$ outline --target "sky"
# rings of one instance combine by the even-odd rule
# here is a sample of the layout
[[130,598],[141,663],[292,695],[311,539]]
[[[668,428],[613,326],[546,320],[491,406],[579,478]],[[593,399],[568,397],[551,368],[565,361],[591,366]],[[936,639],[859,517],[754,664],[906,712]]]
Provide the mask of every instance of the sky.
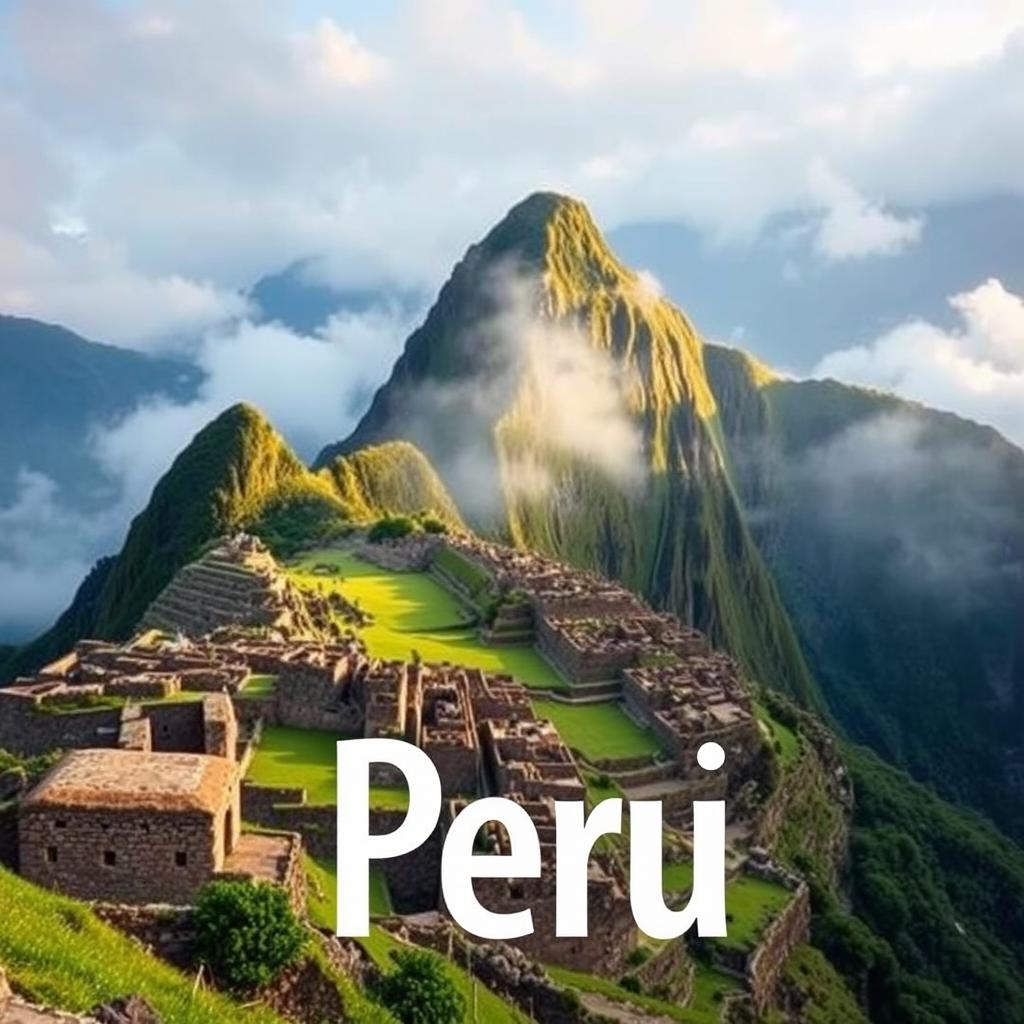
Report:
[[[209,374],[203,392],[187,409],[149,404],[87,443],[124,485],[114,522],[98,525],[66,579],[111,545],[170,457],[208,417],[236,398],[255,398],[305,449],[345,434],[369,390],[385,376],[411,325],[408,309],[387,306],[339,318],[307,337],[257,324],[243,291],[262,276],[310,256],[333,287],[432,295],[463,252],[524,195],[541,188],[582,197],[607,233],[649,223],[682,226],[708,250],[753,248],[781,230],[821,272],[870,268],[882,277],[927,245],[935,207],[1024,195],[1024,0],[866,0],[857,4],[755,0],[345,0],[0,0],[0,311],[56,321],[98,341],[190,357]],[[990,423],[1024,445],[1024,306],[1014,284],[979,258],[972,276],[952,281],[938,299],[942,310],[909,308],[869,336],[826,338],[812,352],[782,338],[770,355],[784,369],[881,387]],[[8,528],[37,521],[40,506],[66,535],[59,491],[28,468],[20,503],[0,511]],[[780,277],[796,274],[780,249]],[[685,282],[668,294],[686,306]]]
[[392,282],[435,288],[463,249],[515,201],[536,188],[556,188],[585,198],[604,227],[644,220],[686,221],[711,239],[753,238],[773,214],[797,213],[821,261],[883,259],[918,243],[922,224],[907,208],[1021,187],[1024,176],[1024,2],[797,4],[768,0],[672,2],[455,0],[283,4],[265,0],[5,0],[0,10],[0,308],[58,320],[93,337],[134,346],[156,345],[241,312],[236,289],[311,252],[332,254],[332,271],[343,285]]

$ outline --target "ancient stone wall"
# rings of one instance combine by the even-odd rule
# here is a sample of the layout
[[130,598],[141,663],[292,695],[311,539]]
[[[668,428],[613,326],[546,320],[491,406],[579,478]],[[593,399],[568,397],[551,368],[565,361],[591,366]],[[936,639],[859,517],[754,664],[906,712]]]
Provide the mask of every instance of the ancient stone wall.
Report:
[[117,903],[95,902],[92,907],[95,914],[102,920],[121,931],[133,937],[159,957],[182,969],[192,967],[195,936],[194,910],[190,907],[167,904],[147,904],[137,905]]
[[[398,913],[415,913],[438,908],[440,898],[441,857],[443,837],[439,826],[430,838],[414,851],[401,857],[383,860],[376,862],[386,879],[394,908]],[[393,831],[405,817],[405,811],[381,810],[370,810],[370,834],[383,834]]]
[[32,882],[80,898],[144,903],[153,902],[187,903],[220,866],[224,840],[218,845],[218,827],[213,816],[200,812],[153,813],[112,808],[101,810],[54,810],[23,808],[19,822],[20,872]]
[[146,716],[151,720],[152,748],[154,752],[168,752],[201,753],[205,752],[205,736],[203,712],[203,704],[200,700],[177,703],[146,705]]
[[58,749],[109,748],[116,747],[120,728],[121,711],[118,707],[62,712],[37,710],[32,702],[9,695],[0,690],[0,747],[23,757],[37,756]]
[[746,975],[754,1006],[759,1014],[764,1014],[771,1005],[778,979],[787,957],[798,946],[808,941],[810,932],[810,900],[808,887],[802,884],[789,904],[768,926],[754,952],[747,962]]

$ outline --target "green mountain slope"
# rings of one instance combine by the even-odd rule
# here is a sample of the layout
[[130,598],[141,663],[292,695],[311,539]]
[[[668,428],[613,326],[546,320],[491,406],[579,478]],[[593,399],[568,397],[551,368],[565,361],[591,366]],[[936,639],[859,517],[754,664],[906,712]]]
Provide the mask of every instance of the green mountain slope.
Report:
[[83,583],[70,606],[47,633],[14,653],[1,667],[6,679],[24,673],[63,653],[80,637],[121,638],[131,634],[145,610],[180,567],[196,558],[210,541],[226,533],[244,530],[257,533],[283,554],[297,546],[325,540],[349,522],[373,519],[387,512],[414,513],[429,508],[455,525],[461,522],[456,507],[422,455],[410,445],[385,446],[341,460],[325,472],[311,473],[257,409],[241,403],[228,409],[199,432],[157,484],[146,508],[134,520],[119,556],[101,561]]
[[708,345],[707,362],[739,492],[829,706],[850,735],[950,796],[981,808],[1015,836],[1024,836],[1024,797],[1019,782],[1024,748],[1024,454],[990,429],[889,396],[828,381],[785,381],[757,372],[746,356]]
[[258,1024],[282,1024],[282,1019],[266,1008],[250,1005],[244,1009],[229,998],[194,986],[194,981],[145,951],[141,945],[96,918],[86,905],[37,888],[0,867],[0,904],[5,909],[0,922],[0,961],[16,991],[32,1001],[81,1014],[101,1003],[131,994],[140,994],[152,1005],[166,1024],[219,1024],[244,1018]]
[[103,497],[106,486],[100,466],[90,457],[86,444],[90,430],[123,416],[146,397],[160,394],[181,402],[194,396],[201,373],[188,364],[88,341],[67,329],[27,318],[0,315],[0,438],[0,506],[12,500],[19,470],[24,467],[44,474],[56,481],[66,499],[85,508]]
[[330,480],[335,491],[348,508],[352,518],[369,520],[383,512],[413,512],[422,510],[431,512],[451,526],[463,527],[459,511],[444,485],[426,457],[413,445],[404,441],[370,446],[347,455],[334,458],[320,471],[320,475]]
[[987,1024],[1024,1021],[1024,853],[979,815],[947,803],[865,748],[847,748],[844,752],[854,783],[856,803],[849,853],[849,894],[841,903],[819,892],[813,929],[814,941],[840,970],[876,1024]]
[[814,703],[815,688],[775,589],[739,512],[715,430],[715,404],[703,365],[703,347],[688,320],[613,256],[581,202],[542,192],[519,203],[455,268],[423,325],[409,339],[403,354],[351,438],[322,452],[318,465],[369,444],[396,439],[411,441],[427,455],[472,523],[523,545],[607,572],[705,629],[734,652],[754,675]]

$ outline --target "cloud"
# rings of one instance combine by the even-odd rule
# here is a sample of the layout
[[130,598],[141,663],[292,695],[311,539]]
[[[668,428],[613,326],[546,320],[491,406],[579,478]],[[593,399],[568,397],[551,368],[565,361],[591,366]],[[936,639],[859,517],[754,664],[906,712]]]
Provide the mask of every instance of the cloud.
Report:
[[362,315],[343,314],[332,317],[316,336],[302,336],[276,325],[254,325],[246,320],[208,333],[200,340],[195,359],[206,376],[195,401],[181,405],[161,398],[142,404],[112,426],[95,427],[87,439],[87,449],[109,478],[115,499],[88,514],[69,504],[54,481],[25,467],[19,474],[15,499],[0,510],[0,635],[23,639],[55,619],[97,557],[118,551],[130,519],[146,505],[154,485],[178,453],[203,426],[231,404],[243,400],[257,404],[304,458],[312,458],[322,445],[348,432],[390,367],[410,326],[406,314],[375,308]]
[[[208,327],[213,311],[262,274],[311,254],[339,255],[333,265],[365,281],[367,270],[406,287],[434,288],[467,245],[523,194],[543,186],[582,194],[607,226],[648,219],[686,219],[711,235],[750,237],[775,213],[822,208],[822,252],[838,258],[894,249],[914,241],[914,222],[864,195],[903,209],[998,189],[1018,190],[1024,177],[1024,114],[1010,99],[1023,89],[1018,5],[964,15],[962,3],[931,5],[924,47],[913,10],[876,0],[825,17],[795,2],[700,0],[686,5],[579,0],[538,16],[506,0],[406,0],[386,12],[350,4],[344,17],[327,5],[155,0],[113,5],[96,0],[15,0],[4,17],[5,53],[12,71],[0,80],[0,136],[12,140],[0,164],[0,226],[19,241],[0,250],[0,301],[37,314],[67,291],[60,311],[96,333],[125,340],[130,329],[159,335]],[[91,260],[50,230],[53,223],[86,225]],[[844,176],[808,184],[807,167],[819,156]],[[30,272],[41,253],[52,265],[45,274]],[[122,329],[113,310],[119,301],[127,309]]]
[[25,640],[44,623],[52,621],[69,600],[100,552],[107,550],[119,540],[119,526],[105,514],[85,515],[67,510],[61,501],[57,484],[45,475],[25,469],[18,473],[15,497],[8,506],[0,507],[0,639]]
[[566,319],[554,320],[541,311],[541,282],[508,264],[493,269],[482,285],[475,319],[448,338],[443,352],[435,354],[453,369],[443,383],[419,380],[414,390],[404,391],[401,376],[394,383],[393,401],[400,403],[402,436],[416,442],[428,453],[462,509],[474,521],[485,523],[504,512],[503,492],[519,497],[567,501],[573,475],[581,471],[595,473],[623,489],[638,489],[646,479],[642,434],[628,404],[629,381],[611,354],[595,348],[581,328]]
[[835,261],[874,256],[891,256],[916,243],[920,238],[923,222],[919,217],[899,217],[887,211],[879,204],[862,196],[850,183],[835,172],[823,160],[812,163],[809,173],[809,184],[812,198],[821,204],[824,211],[816,229],[814,243],[818,252],[827,259]]
[[947,611],[977,612],[980,606],[1005,586],[1019,586],[1024,576],[1024,567],[1010,540],[1019,527],[1020,513],[1013,485],[1007,482],[1005,451],[976,435],[953,440],[937,430],[926,415],[913,410],[882,414],[860,421],[802,454],[780,459],[773,470],[779,483],[797,497],[807,521],[801,543],[815,545],[814,531],[825,531],[834,559],[854,558],[848,572],[887,573],[910,591],[941,598]]
[[952,296],[949,301],[961,324],[949,330],[921,320],[909,321],[885,333],[869,345],[851,347],[827,355],[812,372],[815,377],[832,377],[851,383],[880,388],[996,427],[1019,446],[1024,446],[1024,301],[993,278],[968,292]]

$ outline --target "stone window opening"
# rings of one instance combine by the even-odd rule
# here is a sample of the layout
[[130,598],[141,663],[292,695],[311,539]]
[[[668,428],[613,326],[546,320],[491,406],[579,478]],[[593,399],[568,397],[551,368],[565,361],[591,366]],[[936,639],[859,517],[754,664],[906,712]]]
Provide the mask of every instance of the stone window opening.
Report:
[[511,882],[509,885],[509,892],[510,898],[517,900],[522,900],[524,897],[524,892],[522,884],[517,882]]
[[55,824],[55,828],[60,829],[65,829],[67,824],[65,819],[57,819],[54,824]]
[[116,866],[117,861],[117,857],[115,852],[111,850],[107,850],[103,852],[103,865],[109,867]]
[[188,863],[188,855],[186,851],[177,851],[175,854],[175,864],[179,867],[187,867]]
[[56,863],[58,859],[58,849],[54,846],[50,846],[46,848],[46,861],[49,863]]

